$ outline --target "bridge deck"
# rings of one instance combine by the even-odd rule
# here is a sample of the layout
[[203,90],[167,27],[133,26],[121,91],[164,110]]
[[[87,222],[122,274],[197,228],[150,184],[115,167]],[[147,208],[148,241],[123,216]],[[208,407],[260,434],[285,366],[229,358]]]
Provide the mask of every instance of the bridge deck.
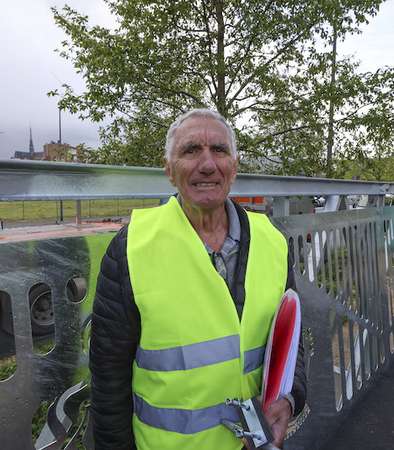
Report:
[[392,361],[389,370],[381,375],[376,384],[365,396],[354,411],[338,430],[335,437],[330,440],[322,450],[390,450],[394,449],[394,416],[393,412],[394,402],[394,361]]

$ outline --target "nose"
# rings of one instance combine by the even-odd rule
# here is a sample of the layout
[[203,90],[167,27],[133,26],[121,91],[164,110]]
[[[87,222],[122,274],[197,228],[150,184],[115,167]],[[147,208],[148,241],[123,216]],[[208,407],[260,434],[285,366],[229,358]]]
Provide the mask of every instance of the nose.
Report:
[[216,162],[212,153],[209,148],[206,148],[201,152],[199,160],[199,172],[207,175],[214,173],[216,169]]

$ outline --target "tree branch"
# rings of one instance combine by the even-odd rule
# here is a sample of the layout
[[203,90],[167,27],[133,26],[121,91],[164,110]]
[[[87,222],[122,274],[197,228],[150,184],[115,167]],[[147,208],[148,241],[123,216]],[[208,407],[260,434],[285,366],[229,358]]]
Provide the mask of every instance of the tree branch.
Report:
[[299,130],[311,128],[309,125],[301,125],[303,126],[294,127],[283,130],[264,136],[256,141],[255,144],[258,144],[263,142],[273,137],[275,137],[288,133],[296,131],[301,131]]
[[207,36],[208,44],[208,49],[209,59],[210,63],[208,64],[209,68],[209,72],[211,77],[212,83],[214,87],[215,91],[215,98],[217,94],[217,86],[215,77],[213,72],[212,71],[213,63],[213,59],[212,48],[213,42],[209,26],[209,19],[207,15],[207,11],[205,2],[206,1],[202,0],[203,10],[203,23],[204,21]]
[[140,94],[138,97],[139,99],[144,100],[150,101],[154,103],[158,103],[173,109],[175,109],[181,112],[183,112],[183,111],[182,107],[178,104],[160,99],[156,97],[151,97]]
[[292,39],[288,42],[273,56],[265,62],[262,66],[258,66],[252,73],[241,85],[230,101],[229,104],[229,108],[231,108],[234,102],[238,96],[253,79],[255,77],[257,70],[262,70],[260,69],[266,67],[274,61],[286,51],[289,47],[293,45],[304,35],[309,32],[311,28],[316,24],[312,23],[308,28],[303,30],[299,33]]
[[262,153],[256,150],[250,149],[246,149],[242,147],[238,149],[240,153],[241,152],[245,152],[247,155],[247,156],[251,155],[258,158],[264,158],[271,162],[275,164],[280,164],[279,161],[276,161],[270,157],[265,153]]
[[217,40],[216,44],[217,50],[216,56],[217,72],[217,111],[225,117],[227,116],[226,102],[225,83],[225,70],[224,47],[224,34],[225,30],[224,26],[223,9],[223,4],[222,0],[215,0],[216,15],[216,19],[218,28],[217,33]]
[[186,75],[190,73],[192,75],[197,77],[201,79],[209,91],[212,100],[213,100],[215,96],[212,90],[211,84],[209,82],[201,73],[190,68],[185,72]]
[[[241,58],[239,63],[236,69],[235,70],[234,76],[230,82],[226,91],[226,98],[229,93],[246,59],[249,54],[252,47],[252,45],[256,37],[259,33],[259,24],[255,24],[254,28],[250,34],[249,40],[245,50],[244,54]],[[269,0],[264,9],[262,15],[266,14],[273,2],[273,0]]]
[[285,112],[283,113],[290,112],[294,112],[299,111],[302,109],[300,108],[294,108],[288,109],[290,108],[283,109],[271,108],[259,107],[255,107],[263,104],[260,102],[255,102],[251,104],[241,108],[231,115],[231,118],[234,118],[238,116],[248,110],[251,110],[257,112],[264,112],[277,113],[281,111]]
[[376,101],[374,101],[367,104],[364,104],[360,106],[350,113],[343,117],[335,120],[335,123],[343,122],[354,116],[362,109],[372,105],[376,104]]
[[163,85],[159,85],[148,80],[144,79],[143,78],[143,82],[150,86],[161,90],[166,91],[175,95],[181,95],[181,96],[189,98],[193,100],[199,105],[203,106],[203,102],[199,98],[192,94],[183,90],[175,90]]

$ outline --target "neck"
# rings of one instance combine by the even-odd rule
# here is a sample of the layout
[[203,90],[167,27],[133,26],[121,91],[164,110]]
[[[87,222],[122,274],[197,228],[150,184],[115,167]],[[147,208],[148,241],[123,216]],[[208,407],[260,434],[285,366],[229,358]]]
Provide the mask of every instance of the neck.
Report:
[[225,206],[224,204],[217,208],[211,209],[203,209],[192,206],[188,204],[181,199],[181,205],[184,212],[193,227],[203,242],[207,244],[216,252],[220,251],[221,248],[228,233],[228,218]]

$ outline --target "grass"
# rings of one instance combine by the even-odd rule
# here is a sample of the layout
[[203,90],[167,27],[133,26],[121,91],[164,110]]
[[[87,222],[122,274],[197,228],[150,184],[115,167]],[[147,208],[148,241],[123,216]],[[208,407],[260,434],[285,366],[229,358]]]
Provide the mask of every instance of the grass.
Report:
[[[42,200],[38,201],[26,201],[0,202],[0,218],[4,221],[5,226],[9,223],[22,221],[31,222],[51,219],[55,221],[60,219],[60,201],[49,201]],[[81,200],[81,217],[86,219],[93,218],[100,218],[128,216],[132,209],[153,206],[160,204],[158,199],[106,199],[104,200]],[[76,201],[66,199],[63,203],[63,215],[64,219],[70,219],[76,217]]]
[[[32,418],[32,436],[33,442],[35,442],[44,426],[46,422],[48,409],[52,401],[42,401],[39,407]],[[15,356],[12,356],[0,359],[0,381],[4,381],[14,374],[16,369],[16,360]],[[51,342],[41,342],[36,345],[35,349],[37,353],[45,354],[52,348]],[[69,437],[77,430],[77,426],[83,418],[85,410],[88,405],[85,401],[81,406],[78,420],[78,424],[73,426],[69,433]],[[85,447],[78,441],[77,446],[78,450],[84,450]],[[67,438],[65,442],[68,442],[69,438]]]
[[43,401],[34,415],[32,421],[32,436],[33,442],[35,442],[40,434],[46,422],[48,409],[51,403],[50,401]]
[[10,356],[12,357],[8,357],[0,359],[0,381],[3,381],[7,379],[12,375],[13,375],[16,369],[16,361],[15,356]]

